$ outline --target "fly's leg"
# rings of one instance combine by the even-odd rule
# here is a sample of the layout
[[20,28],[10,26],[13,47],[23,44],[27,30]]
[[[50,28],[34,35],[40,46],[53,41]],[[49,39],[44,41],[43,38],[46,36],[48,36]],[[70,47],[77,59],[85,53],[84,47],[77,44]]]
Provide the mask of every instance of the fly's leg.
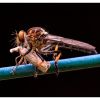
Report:
[[[21,65],[24,62],[24,57],[23,56],[20,56],[21,58],[18,63],[16,63],[16,66]],[[17,62],[17,61],[16,62]]]
[[53,47],[54,49],[54,45],[50,45],[52,44],[48,45],[45,47],[44,47],[40,50],[40,54],[49,55],[51,55],[58,52],[59,51],[54,51]]
[[35,71],[34,75],[35,79],[38,75],[37,67],[35,67]]
[[[58,71],[58,60],[60,59],[61,53],[60,51],[58,51],[58,45],[55,46],[55,50],[54,51],[57,52],[53,54],[53,57],[55,61],[55,71],[56,71],[56,75],[58,76],[59,73]],[[57,51],[58,51],[58,52]]]
[[[20,65],[24,63],[27,63],[24,57],[24,56],[30,52],[32,48],[32,46],[30,45],[27,46],[27,51],[23,54],[22,55],[20,50],[23,48],[19,46],[11,49],[10,50],[11,53],[15,52],[19,52],[21,54],[19,56],[15,58],[15,60],[16,66],[13,67],[12,72],[14,74],[16,70],[16,68],[19,64]],[[18,62],[17,60],[20,58],[20,60]]]
[[[43,61],[37,66],[41,66],[41,65],[44,61],[44,59],[39,52],[37,48],[35,50],[36,55]],[[36,66],[35,69],[34,77],[37,77],[38,74],[38,70]]]
[[40,54],[37,48],[36,49],[35,51],[38,56],[39,56],[42,61],[44,61],[44,59]]
[[[18,65],[22,64],[24,59],[23,56],[19,55],[19,56],[15,58],[15,60],[16,66],[13,67],[12,72],[14,74],[15,74],[16,68]],[[20,62],[17,62],[17,59],[20,58],[20,57],[22,58],[18,61]]]
[[41,49],[41,53],[44,54],[53,54],[53,57],[55,61],[55,69],[57,76],[58,74],[58,64],[57,63],[61,55],[61,53],[58,49],[58,45],[55,46],[55,50],[51,50],[54,48],[54,45],[49,45]]

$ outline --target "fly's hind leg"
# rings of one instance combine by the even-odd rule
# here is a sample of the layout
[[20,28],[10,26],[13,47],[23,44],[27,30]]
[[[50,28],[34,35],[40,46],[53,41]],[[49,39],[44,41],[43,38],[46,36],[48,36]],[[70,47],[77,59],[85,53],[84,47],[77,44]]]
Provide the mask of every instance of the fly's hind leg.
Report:
[[[58,50],[58,45],[55,46],[55,49],[53,49],[54,48],[54,45],[49,45],[41,49],[41,52],[42,54],[53,54],[53,59],[55,60],[55,70],[57,75],[58,75],[58,64],[57,64],[59,59],[61,55],[61,52]],[[53,49],[53,50],[52,50]]]
[[58,50],[58,45],[56,45],[55,48],[54,52],[55,52],[53,55],[53,57],[55,61],[55,68],[56,74],[58,77],[59,72],[58,67],[58,60],[59,60],[61,56],[61,52],[59,51]]

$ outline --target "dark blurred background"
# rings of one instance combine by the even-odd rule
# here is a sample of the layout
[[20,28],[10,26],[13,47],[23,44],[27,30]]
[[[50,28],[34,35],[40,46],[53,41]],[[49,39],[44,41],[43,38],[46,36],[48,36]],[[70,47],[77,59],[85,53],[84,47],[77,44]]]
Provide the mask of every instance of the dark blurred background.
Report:
[[[100,4],[87,4],[78,4],[75,3],[73,4],[68,3],[64,4],[36,4],[33,3],[29,4],[0,4],[0,66],[3,67],[15,65],[14,59],[19,54],[10,54],[9,49],[13,47],[14,47],[13,42],[14,36],[10,35],[15,33],[15,29],[17,32],[22,29],[26,31],[31,27],[35,26],[39,26],[45,28],[49,33],[62,36],[65,37],[75,39],[89,43],[95,46],[96,46],[98,53],[100,53],[100,36],[99,38],[100,30]],[[62,96],[66,97],[71,96],[100,96],[100,68],[91,68],[93,69],[88,69],[77,71],[66,72],[64,73],[60,73],[58,77],[55,74],[49,75],[38,76],[38,78],[31,77],[15,79],[3,81],[0,81],[0,96],[9,97],[16,97],[20,96],[20,97],[24,96],[24,97],[28,96],[33,97],[45,97],[49,96],[49,97],[53,96],[59,97],[57,96]],[[85,55],[89,55],[81,52],[66,50],[61,53],[63,53],[65,58],[76,57]],[[51,60],[50,56],[49,59]]]

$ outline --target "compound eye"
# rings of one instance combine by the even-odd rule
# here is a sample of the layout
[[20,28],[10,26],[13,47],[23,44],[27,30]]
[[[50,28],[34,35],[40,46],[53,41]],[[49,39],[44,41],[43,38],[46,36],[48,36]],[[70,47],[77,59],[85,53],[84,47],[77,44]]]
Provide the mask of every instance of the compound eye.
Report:
[[18,35],[19,41],[24,42],[24,39],[25,33],[22,29],[21,31],[19,31]]

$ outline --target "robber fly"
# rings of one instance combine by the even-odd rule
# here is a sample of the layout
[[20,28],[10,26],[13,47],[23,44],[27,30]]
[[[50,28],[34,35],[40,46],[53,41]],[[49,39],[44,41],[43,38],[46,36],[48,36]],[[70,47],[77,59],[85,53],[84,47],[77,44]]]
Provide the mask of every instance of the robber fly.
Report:
[[94,46],[90,45],[90,44],[75,40],[67,38],[65,38],[63,37],[50,34],[42,28],[40,27],[33,27],[27,30],[29,31],[26,32],[22,30],[17,33],[16,38],[16,42],[17,46],[21,46],[25,48],[27,48],[27,53],[26,51],[24,55],[29,53],[31,50],[36,52],[36,53],[42,60],[43,62],[44,60],[44,59],[41,55],[41,54],[45,55],[49,55],[52,54],[55,61],[55,69],[57,74],[58,74],[58,70],[57,63],[60,58],[61,54],[61,50],[60,52],[59,48],[64,48],[74,50],[80,51],[92,54],[96,54],[97,52]]

